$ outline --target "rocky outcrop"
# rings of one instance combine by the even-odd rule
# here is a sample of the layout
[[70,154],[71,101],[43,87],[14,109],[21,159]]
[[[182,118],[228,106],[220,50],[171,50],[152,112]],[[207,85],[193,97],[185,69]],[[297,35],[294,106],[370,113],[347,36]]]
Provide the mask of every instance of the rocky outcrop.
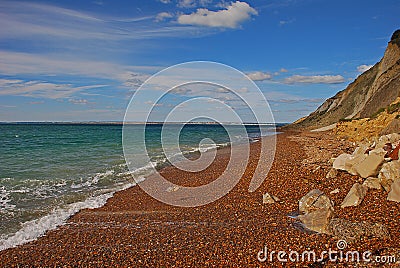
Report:
[[400,162],[399,158],[400,142],[400,134],[394,133],[378,137],[372,144],[362,143],[358,146],[352,154],[345,153],[338,156],[333,162],[333,168],[339,170],[345,171],[353,175],[357,175],[366,180],[361,184],[358,183],[354,184],[343,201],[340,207],[356,206],[361,203],[368,189],[374,189],[379,190],[382,188],[389,193],[387,199],[391,201],[400,202]]
[[362,178],[366,178],[377,175],[379,171],[379,168],[383,162],[386,152],[380,148],[378,149],[367,151],[368,146],[362,145],[355,150],[353,154],[341,154],[334,160],[333,165],[333,169],[343,170],[353,175],[358,175],[362,177]]
[[292,124],[291,127],[314,129],[324,127],[338,122],[342,119],[369,118],[376,113],[382,108],[389,105],[400,96],[400,30],[397,30],[392,36],[382,59],[371,68],[362,74],[344,90],[339,92],[333,97],[328,99],[314,112],[307,117]]

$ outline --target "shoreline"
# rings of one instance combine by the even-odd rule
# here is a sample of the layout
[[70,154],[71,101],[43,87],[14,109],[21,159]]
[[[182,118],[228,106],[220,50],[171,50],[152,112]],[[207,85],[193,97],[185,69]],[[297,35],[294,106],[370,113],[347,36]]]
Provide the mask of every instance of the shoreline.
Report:
[[[259,189],[252,193],[248,192],[249,183],[255,168],[258,142],[250,143],[252,152],[249,165],[242,179],[229,194],[210,204],[194,208],[183,208],[168,206],[151,198],[138,187],[133,187],[117,192],[100,208],[82,210],[70,218],[66,224],[29,243],[2,251],[0,261],[4,267],[29,265],[42,266],[82,265],[87,266],[109,265],[122,266],[144,266],[223,265],[229,266],[244,265],[251,266],[268,265],[257,260],[257,253],[266,245],[271,250],[297,250],[335,248],[337,239],[324,234],[304,234],[293,226],[294,221],[286,215],[298,209],[298,200],[312,189],[318,188],[327,194],[339,186],[341,192],[331,196],[336,209],[357,177],[342,173],[332,180],[324,179],[328,170],[330,156],[351,149],[351,145],[320,133],[304,134],[293,132],[287,132],[277,135],[277,149],[274,163],[266,179]],[[341,217],[349,219],[376,221],[386,224],[393,238],[387,242],[371,238],[350,245],[349,249],[375,251],[390,248],[396,248],[400,243],[399,233],[400,225],[398,221],[399,213],[398,205],[388,201],[379,192],[367,195],[363,203],[358,207],[342,209],[338,208],[337,212]],[[227,162],[229,146],[218,150],[217,161],[204,171],[191,174],[178,171],[171,167],[164,167],[161,172],[167,178],[180,185],[201,185],[216,178]],[[274,204],[262,204],[262,195],[266,192],[276,195],[281,201]],[[313,152],[307,149],[317,147],[325,156],[318,156],[313,160]]]
[[[149,164],[132,172],[124,172],[125,176],[130,176],[126,180],[124,184],[113,185],[113,186],[100,194],[93,196],[89,196],[82,200],[59,207],[55,208],[47,214],[35,219],[23,222],[20,229],[10,235],[0,243],[0,252],[10,248],[14,248],[36,240],[49,231],[54,230],[66,224],[69,218],[73,217],[76,214],[85,209],[95,209],[104,206],[108,200],[115,194],[119,192],[135,186],[154,173],[148,173],[139,176],[135,175],[136,179],[133,179],[130,174],[134,174],[138,171],[146,170],[150,164]],[[214,147],[206,148],[205,153],[216,150],[217,151],[226,149],[228,151],[232,144],[226,143],[218,144]],[[167,161],[155,163],[154,169],[159,172],[166,168],[171,167],[171,163]],[[189,159],[194,160],[198,158],[200,151],[196,150],[190,150],[182,154]],[[264,137],[272,136],[270,135],[249,139],[248,144],[259,141]]]

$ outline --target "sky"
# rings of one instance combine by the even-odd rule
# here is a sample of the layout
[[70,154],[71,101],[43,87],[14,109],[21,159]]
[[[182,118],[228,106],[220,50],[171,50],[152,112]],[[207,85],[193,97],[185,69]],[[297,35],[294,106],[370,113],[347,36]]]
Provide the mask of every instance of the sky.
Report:
[[[0,121],[122,121],[129,103],[134,104],[131,119],[135,121],[145,121],[143,114],[150,105],[166,116],[175,106],[183,109],[177,114],[213,116],[221,113],[228,106],[238,111],[231,93],[216,86],[192,85],[191,89],[173,89],[162,100],[154,99],[159,93],[161,87],[148,85],[148,79],[171,66],[194,61],[208,61],[224,65],[245,74],[250,79],[245,86],[237,84],[236,92],[253,92],[251,99],[255,101],[252,83],[262,92],[260,99],[265,97],[269,105],[264,106],[266,113],[271,113],[275,122],[291,122],[312,112],[327,99],[343,89],[359,75],[381,59],[391,35],[400,25],[400,2],[396,0],[377,1],[273,0],[243,0],[237,1],[215,0],[115,0],[75,1],[63,0],[41,1],[8,1],[0,0]],[[176,72],[184,77],[189,72]],[[153,120],[164,119],[154,115]],[[252,113],[248,109],[241,114]],[[176,115],[175,120],[184,120]],[[198,97],[200,101],[189,101]],[[250,103],[250,109],[256,104]]]

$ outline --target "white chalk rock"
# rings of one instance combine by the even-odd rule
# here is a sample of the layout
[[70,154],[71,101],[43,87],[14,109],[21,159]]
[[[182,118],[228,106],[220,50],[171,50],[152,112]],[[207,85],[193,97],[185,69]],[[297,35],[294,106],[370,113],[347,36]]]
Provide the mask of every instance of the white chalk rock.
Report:
[[310,230],[320,233],[328,233],[328,226],[331,219],[333,218],[334,214],[332,210],[327,208],[322,208],[324,209],[319,209],[304,215],[299,215],[298,218],[302,223],[304,226]]
[[280,199],[274,196],[269,194],[270,193],[267,193],[263,194],[263,204],[272,204],[276,202],[280,201]]
[[391,186],[393,182],[397,179],[400,179],[400,160],[396,160],[383,164],[380,170],[378,177],[380,180],[381,185],[382,185],[387,192],[390,192]]
[[380,181],[380,179],[379,178],[369,177],[363,182],[363,184],[361,185],[365,186],[370,189],[374,189],[381,190],[382,188]]
[[352,206],[357,206],[361,203],[364,198],[367,191],[367,187],[363,186],[358,183],[355,183],[350,190],[343,201],[341,205],[342,208]]
[[333,211],[334,209],[334,205],[332,201],[323,192],[318,189],[313,189],[315,190],[312,190],[304,196],[299,200],[299,211],[306,214],[316,210],[323,209],[328,209]]
[[334,160],[333,164],[333,168],[335,169],[342,170],[346,171],[346,163],[352,159],[353,159],[353,156],[349,154],[341,154]]
[[394,181],[391,186],[391,189],[388,195],[387,200],[391,201],[400,202],[400,179],[398,179]]
[[354,165],[354,169],[362,178],[366,178],[377,175],[379,171],[378,169],[380,166],[384,161],[384,154],[376,152],[377,153],[372,153],[367,156],[364,160]]

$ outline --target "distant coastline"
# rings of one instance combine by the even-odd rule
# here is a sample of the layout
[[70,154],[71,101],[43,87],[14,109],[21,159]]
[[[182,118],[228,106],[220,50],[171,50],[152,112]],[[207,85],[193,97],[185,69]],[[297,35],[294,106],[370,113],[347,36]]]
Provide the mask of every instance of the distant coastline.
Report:
[[[218,122],[132,122],[110,121],[83,121],[75,122],[67,121],[63,122],[35,121],[30,122],[28,121],[26,122],[0,122],[0,125],[121,125],[125,124],[134,125],[140,125],[147,124],[152,125],[175,124],[179,125],[180,124],[207,125],[218,125]],[[290,123],[255,123],[249,122],[241,123],[227,122],[223,122],[223,124],[230,125],[262,125],[280,127]]]

